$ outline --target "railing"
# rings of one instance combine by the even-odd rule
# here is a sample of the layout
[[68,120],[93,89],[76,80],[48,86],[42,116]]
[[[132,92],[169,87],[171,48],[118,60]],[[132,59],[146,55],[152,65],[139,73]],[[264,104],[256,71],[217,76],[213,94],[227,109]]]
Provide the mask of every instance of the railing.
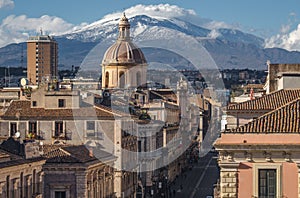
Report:
[[86,138],[89,139],[99,140],[103,140],[104,139],[103,134],[102,132],[87,132],[86,134]]
[[52,138],[56,140],[71,140],[72,138],[72,133],[71,131],[67,131],[61,132],[54,131],[51,133],[55,135],[52,135]]
[[27,130],[25,131],[26,135],[25,139],[28,140],[44,140],[43,134],[45,134],[41,131],[35,132],[30,132]]

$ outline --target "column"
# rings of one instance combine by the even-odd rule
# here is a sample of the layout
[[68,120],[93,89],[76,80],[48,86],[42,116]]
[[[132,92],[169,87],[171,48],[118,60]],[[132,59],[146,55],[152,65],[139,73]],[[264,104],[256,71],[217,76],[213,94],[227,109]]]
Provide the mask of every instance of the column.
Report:
[[5,195],[6,191],[5,189],[6,187],[5,182],[1,182],[0,185],[0,198],[2,198],[6,197],[6,193]]
[[30,176],[32,175],[28,176],[26,181],[27,187],[27,196],[30,197],[32,196],[32,186],[33,188],[32,183],[32,176]]
[[45,173],[41,172],[38,174],[38,192],[41,194],[45,193],[43,192],[44,190],[43,191],[44,182],[43,184],[44,178],[43,180],[44,174]]
[[13,197],[20,197],[19,186],[19,182],[20,184],[19,179],[15,179],[13,183],[13,195],[14,193]]
[[92,198],[94,198],[94,181],[95,183],[94,178],[94,171],[92,171],[88,174],[90,174],[90,188],[89,186],[90,190],[90,194]]
[[238,196],[238,169],[239,163],[235,162],[226,162],[222,163],[219,163],[220,169],[220,192],[221,198],[237,198]]
[[116,195],[117,198],[121,198],[122,196],[122,183],[123,171],[118,171],[117,169],[114,173],[114,191]]
[[76,173],[76,183],[77,197],[87,197],[87,174],[84,172],[79,172],[81,173]]

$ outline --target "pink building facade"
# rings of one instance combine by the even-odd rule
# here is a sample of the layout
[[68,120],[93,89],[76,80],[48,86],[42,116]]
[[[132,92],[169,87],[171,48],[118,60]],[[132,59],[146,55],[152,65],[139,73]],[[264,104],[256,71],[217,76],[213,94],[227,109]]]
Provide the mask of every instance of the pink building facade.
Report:
[[300,97],[290,102],[253,120],[246,124],[223,132],[220,137],[215,143],[215,147],[219,153],[218,163],[220,168],[220,179],[216,196],[224,198],[228,197],[255,198],[269,197],[280,198],[286,197],[293,198],[300,197],[300,133]]

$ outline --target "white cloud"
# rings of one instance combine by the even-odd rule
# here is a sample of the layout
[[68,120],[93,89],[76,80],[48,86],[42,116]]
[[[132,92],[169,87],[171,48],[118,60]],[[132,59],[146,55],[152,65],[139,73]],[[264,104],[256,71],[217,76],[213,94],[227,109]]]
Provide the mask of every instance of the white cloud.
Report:
[[[190,17],[196,16],[196,15],[195,11],[188,9],[181,8],[175,5],[166,4],[150,5],[142,5],[140,4],[129,8],[125,10],[126,16],[131,17],[142,14],[152,17],[157,18],[168,18],[181,17],[192,16]],[[121,14],[121,12],[116,12],[118,13],[109,14],[103,17],[103,20],[110,20],[115,18],[119,18]]]
[[211,31],[208,35],[208,37],[212,39],[216,39],[218,37],[222,35],[217,31],[219,30],[214,29],[212,30]]
[[268,48],[272,48],[276,47],[283,48],[290,51],[300,51],[300,24],[298,24],[297,28],[289,33],[283,34],[278,34],[267,39],[266,39],[265,43],[265,47]]
[[10,0],[0,0],[0,9],[3,8],[13,8],[14,6],[14,1]]
[[14,15],[10,15],[4,19],[0,25],[0,47],[4,46],[10,43],[17,43],[26,41],[30,35],[37,35],[42,27],[43,32],[52,35],[59,35],[65,33],[74,29],[79,28],[71,24],[58,17],[45,15],[38,18],[29,18],[25,15],[16,16]]
[[227,28],[230,29],[238,29],[238,27],[236,26],[231,25],[224,23],[226,22],[214,21],[210,21],[212,22],[208,22],[207,24],[204,24],[206,28],[214,30],[213,29]]
[[[230,25],[223,22],[214,21],[210,19],[200,17],[194,10],[190,9],[185,9],[180,7],[176,5],[165,4],[149,5],[144,5],[140,4],[129,8],[124,11],[129,19],[138,15],[145,15],[158,20],[167,19],[171,19],[175,23],[174,19],[180,19],[211,30],[221,28],[226,28],[241,29],[236,25]],[[106,15],[100,20],[90,24],[83,28],[82,30],[91,29],[99,25],[108,24],[118,24],[118,19],[122,16],[122,12],[116,12],[111,14]],[[180,21],[175,22],[177,23]]]

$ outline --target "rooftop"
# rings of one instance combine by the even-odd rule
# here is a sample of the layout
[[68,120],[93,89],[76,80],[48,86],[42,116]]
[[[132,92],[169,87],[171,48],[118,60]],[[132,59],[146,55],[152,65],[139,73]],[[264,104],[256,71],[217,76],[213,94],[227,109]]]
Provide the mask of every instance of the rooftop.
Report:
[[98,161],[104,162],[109,161],[114,159],[113,155],[104,151],[100,149],[95,150],[92,152],[84,145],[44,145],[43,148],[44,152],[43,156],[47,159],[47,163],[85,163],[94,161]]
[[[261,116],[245,125],[241,126],[237,128],[226,131],[226,133],[300,133],[300,95],[298,98],[288,103],[281,107]],[[284,100],[284,98],[278,98],[278,100]]]
[[300,89],[281,89],[283,90],[276,91],[258,98],[253,99],[255,100],[250,100],[243,102],[235,104],[229,105],[227,108],[228,111],[244,111],[242,112],[248,111],[259,110],[257,111],[269,110],[273,110],[278,108],[300,97]]
[[[64,119],[64,120],[77,118],[79,119],[83,118],[82,119],[90,117],[96,117],[105,120],[113,120],[114,116],[113,112],[110,112],[99,107],[89,106],[79,108],[75,109],[58,109],[60,108],[53,109],[35,108],[31,108],[31,101],[25,101],[17,100],[12,102],[2,117],[4,119],[21,119],[19,120],[26,119],[24,120],[33,119],[39,119],[43,120],[44,119],[49,120]],[[19,118],[17,118],[17,115],[19,115]]]

